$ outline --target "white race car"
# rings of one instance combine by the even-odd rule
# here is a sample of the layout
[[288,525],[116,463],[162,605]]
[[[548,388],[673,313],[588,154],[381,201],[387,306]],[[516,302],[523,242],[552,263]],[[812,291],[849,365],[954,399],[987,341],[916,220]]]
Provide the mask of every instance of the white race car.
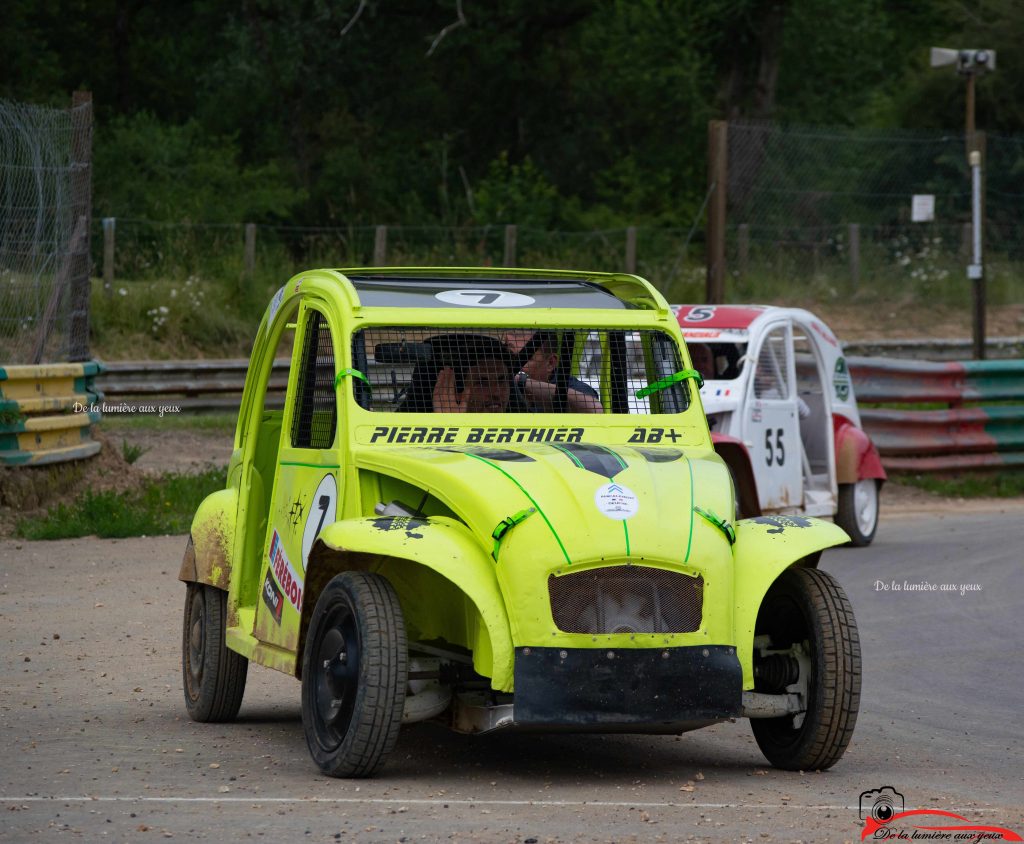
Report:
[[717,450],[733,471],[739,509],[745,516],[783,514],[830,517],[849,534],[853,545],[863,546],[872,542],[878,523],[880,487],[886,476],[877,451],[862,428],[851,377],[837,337],[819,318],[804,309],[735,305],[682,305],[673,307],[695,366],[705,377],[701,395]]

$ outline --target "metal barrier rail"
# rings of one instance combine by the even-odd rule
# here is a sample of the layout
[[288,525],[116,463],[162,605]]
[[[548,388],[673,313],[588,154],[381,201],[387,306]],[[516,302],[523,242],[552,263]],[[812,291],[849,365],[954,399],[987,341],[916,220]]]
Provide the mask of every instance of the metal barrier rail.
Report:
[[[887,469],[898,471],[935,471],[991,467],[1024,467],[1024,359],[974,362],[929,362],[890,358],[850,357],[848,363],[859,403],[895,404],[940,403],[949,407],[932,410],[861,407],[863,424],[878,448]],[[162,400],[185,410],[238,410],[249,364],[245,359],[121,362],[108,363],[97,382],[112,404]],[[268,406],[282,406],[287,382],[289,359],[275,359],[268,392]],[[1015,402],[1020,404],[964,406],[981,402]]]
[[898,471],[948,471],[962,469],[1024,467],[1024,359],[936,363],[883,358],[847,358],[858,402],[888,404],[943,403],[949,408],[923,409],[860,408],[863,425],[881,454],[885,468]]

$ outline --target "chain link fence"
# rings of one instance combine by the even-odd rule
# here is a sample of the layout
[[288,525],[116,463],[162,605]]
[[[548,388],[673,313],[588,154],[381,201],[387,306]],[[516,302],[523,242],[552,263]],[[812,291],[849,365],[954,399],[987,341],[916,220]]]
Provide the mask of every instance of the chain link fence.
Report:
[[0,100],[0,364],[17,364],[87,359],[89,354],[89,314],[92,98],[77,94],[70,109],[48,108]]
[[704,281],[703,251],[692,229],[643,227],[588,231],[549,231],[516,226],[384,226],[306,227],[268,225],[168,223],[118,218],[93,227],[93,254],[109,256],[103,270],[109,293],[116,298],[129,282],[192,278],[219,282],[261,295],[264,287],[275,288],[294,273],[312,267],[375,266],[520,266],[638,272],[676,300],[696,301],[703,297]]
[[[728,123],[726,256],[728,297],[731,301],[798,294],[809,300],[882,297],[909,303],[967,303],[971,292],[965,269],[970,261],[971,180],[963,134],[917,131],[784,127],[756,122]],[[1024,206],[1024,137],[979,133],[985,164],[985,260],[989,304],[1024,303],[1024,233],[1021,229]],[[931,221],[913,221],[913,196],[932,196],[934,211]]]

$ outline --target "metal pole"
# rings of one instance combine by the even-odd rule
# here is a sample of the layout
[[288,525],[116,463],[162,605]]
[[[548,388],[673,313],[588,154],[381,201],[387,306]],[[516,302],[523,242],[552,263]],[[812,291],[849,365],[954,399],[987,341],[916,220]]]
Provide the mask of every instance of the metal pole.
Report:
[[973,293],[973,333],[974,357],[978,360],[985,360],[985,291],[982,249],[982,177],[981,154],[978,150],[972,150],[969,157],[972,177],[972,261],[968,268],[968,278],[972,281]]
[[966,117],[966,135],[967,151],[968,157],[976,150],[975,139],[975,73],[969,72],[967,76]]
[[115,276],[114,264],[115,254],[116,217],[105,217],[101,219],[104,239],[103,278],[105,295],[109,298],[112,294],[112,287]]

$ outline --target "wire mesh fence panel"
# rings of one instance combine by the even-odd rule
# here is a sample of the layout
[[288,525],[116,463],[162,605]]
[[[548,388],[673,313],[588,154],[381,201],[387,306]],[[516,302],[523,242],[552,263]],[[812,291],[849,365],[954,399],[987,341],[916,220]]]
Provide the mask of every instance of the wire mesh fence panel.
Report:
[[[965,267],[970,261],[971,181],[963,134],[900,130],[831,129],[778,126],[764,123],[736,122],[728,126],[728,205],[727,250],[731,299],[798,295],[825,300],[841,297],[898,297],[913,301],[958,303],[970,296]],[[994,305],[1024,301],[1024,284],[1000,268],[1021,261],[1020,221],[1024,191],[1024,140],[1009,136],[991,135],[982,139],[986,150],[986,260],[994,270],[989,299]],[[923,206],[914,213],[914,196],[933,198]]]
[[59,360],[84,360],[88,355],[88,302],[90,213],[91,101],[85,99],[70,109],[47,108],[0,100],[0,363],[34,363]]

